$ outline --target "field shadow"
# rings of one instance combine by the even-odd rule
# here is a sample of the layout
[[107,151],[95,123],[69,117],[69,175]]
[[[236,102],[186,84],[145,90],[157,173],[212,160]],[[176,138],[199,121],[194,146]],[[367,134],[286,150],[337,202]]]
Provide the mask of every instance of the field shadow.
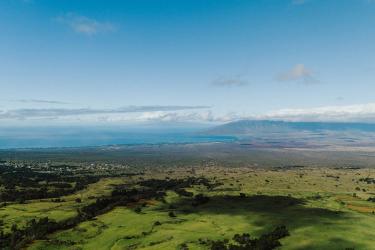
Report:
[[[175,202],[170,204],[166,204],[160,209],[173,210],[178,214],[198,214],[202,216],[208,215],[223,214],[237,216],[244,216],[249,223],[255,226],[253,231],[254,235],[259,235],[265,232],[269,232],[278,225],[286,225],[291,232],[300,229],[306,229],[309,233],[312,227],[319,228],[320,232],[314,229],[315,233],[324,234],[327,227],[331,227],[338,223],[346,219],[346,213],[322,208],[311,207],[302,199],[286,196],[275,196],[259,195],[240,197],[242,196],[234,196],[225,195],[221,196],[211,196],[209,200],[203,204],[193,206],[194,198],[182,198]],[[336,245],[335,242],[342,246],[350,248],[357,244],[341,237],[335,233],[332,237],[319,242],[319,249],[332,249],[332,245]],[[305,245],[305,249],[317,249],[315,245]],[[311,237],[307,234],[306,237]]]
[[328,209],[312,207],[307,207],[304,199],[287,196],[279,196],[257,195],[241,197],[241,196],[224,195],[222,196],[210,196],[208,201],[194,206],[194,198],[182,198],[173,203],[164,205],[165,210],[169,207],[174,207],[179,211],[183,213],[202,213],[223,214],[242,215],[249,212],[279,217],[282,215],[293,214],[293,218],[302,218],[306,216],[310,217],[315,217],[320,216],[332,219],[341,217],[344,213],[337,211],[333,211]]

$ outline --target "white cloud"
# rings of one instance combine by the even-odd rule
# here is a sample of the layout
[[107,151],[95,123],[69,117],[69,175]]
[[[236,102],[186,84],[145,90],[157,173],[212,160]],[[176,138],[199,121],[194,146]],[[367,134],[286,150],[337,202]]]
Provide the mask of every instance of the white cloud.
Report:
[[257,120],[272,120],[295,121],[309,121],[332,122],[366,122],[375,123],[375,103],[371,103],[367,104],[350,105],[340,106],[329,106],[301,109],[282,109],[259,115],[239,114],[235,112],[224,114],[214,114],[211,110],[200,112],[201,111],[187,112],[161,112],[142,114],[139,118],[144,121],[179,121],[184,122],[188,121],[201,122],[215,122],[224,123],[242,119]]
[[244,114],[240,114],[235,112],[223,114],[214,113],[209,107],[203,106],[131,106],[115,109],[30,109],[0,110],[0,120],[7,122],[19,122],[23,120],[31,122],[35,121],[54,122],[91,123],[100,122],[126,122],[128,123],[137,122],[205,122],[224,123],[242,119],[259,120],[307,121],[348,122],[371,122],[375,123],[375,103],[364,104],[341,106],[330,106],[300,109],[282,109],[258,115]]
[[280,81],[300,81],[304,83],[312,83],[317,82],[311,70],[307,68],[306,68],[304,64],[298,64],[293,67],[293,68],[286,72],[284,72],[278,75],[276,79]]
[[75,120],[85,119],[90,116],[93,117],[114,116],[122,114],[134,113],[155,112],[161,111],[165,112],[198,109],[206,109],[210,107],[204,106],[175,106],[171,105],[167,106],[160,106],[156,105],[154,106],[131,106],[113,109],[92,109],[88,108],[74,109],[50,108],[40,109],[24,109],[4,110],[0,110],[0,120],[19,120],[38,119],[53,120],[60,119],[68,117],[71,119],[77,119]]
[[375,122],[375,103],[371,103],[367,104],[363,104],[342,106],[330,106],[313,108],[301,109],[283,109],[266,114],[257,118],[264,119],[269,119],[291,121],[324,121],[347,122]]
[[[223,114],[216,115],[210,110],[206,110],[204,111],[189,111],[167,112],[161,112],[163,111],[155,112],[147,112],[143,113],[136,117],[131,117],[136,121],[141,121],[145,122],[149,121],[156,122],[193,122],[200,123],[204,122],[213,123],[221,123],[230,122],[235,120],[244,119],[246,116],[241,116],[234,112]],[[134,121],[127,119],[130,117],[126,117],[127,121]]]
[[94,35],[102,33],[114,32],[116,29],[114,25],[112,23],[108,22],[101,22],[94,19],[72,13],[67,13],[67,14],[60,16],[56,19],[58,22],[66,25],[71,28],[74,32],[81,34],[88,35]]

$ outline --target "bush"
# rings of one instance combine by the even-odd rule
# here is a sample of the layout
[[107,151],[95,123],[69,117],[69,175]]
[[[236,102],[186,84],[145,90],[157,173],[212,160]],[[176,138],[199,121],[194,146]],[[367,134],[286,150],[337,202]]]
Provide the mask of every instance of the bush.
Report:
[[251,238],[250,234],[246,233],[242,234],[243,235],[238,234],[234,235],[233,239],[233,243],[229,243],[227,239],[219,241],[212,241],[210,250],[271,250],[280,247],[281,243],[278,241],[282,238],[289,236],[289,232],[285,226],[280,226],[275,228],[272,232],[264,234],[259,238]]
[[155,223],[154,221],[154,226],[160,226],[162,224],[158,221],[156,221]]
[[194,206],[196,206],[201,205],[206,203],[210,200],[209,197],[203,195],[203,194],[199,194],[195,196],[193,201],[192,204]]
[[141,213],[142,210],[141,207],[136,207],[134,210],[134,212],[139,213]]

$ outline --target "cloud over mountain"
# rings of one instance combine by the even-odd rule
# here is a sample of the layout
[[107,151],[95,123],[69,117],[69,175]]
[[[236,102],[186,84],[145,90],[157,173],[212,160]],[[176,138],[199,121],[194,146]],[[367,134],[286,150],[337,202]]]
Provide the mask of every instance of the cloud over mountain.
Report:
[[338,121],[347,122],[375,122],[375,103],[370,103],[368,104],[363,104],[340,106],[329,106],[313,108],[299,109],[282,109],[275,111],[271,112],[259,118],[266,119],[282,120],[291,121]]

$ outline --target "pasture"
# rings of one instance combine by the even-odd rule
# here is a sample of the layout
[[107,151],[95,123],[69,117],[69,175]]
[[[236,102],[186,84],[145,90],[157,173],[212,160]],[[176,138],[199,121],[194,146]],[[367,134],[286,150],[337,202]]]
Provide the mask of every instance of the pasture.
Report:
[[182,178],[193,175],[207,177],[211,182],[219,184],[210,189],[202,185],[195,185],[185,190],[196,194],[203,194],[209,198],[209,202],[193,207],[191,198],[182,196],[169,190],[163,200],[147,200],[125,206],[118,206],[111,210],[79,224],[73,228],[48,235],[46,239],[34,241],[28,249],[209,249],[208,241],[232,238],[234,234],[248,233],[253,237],[258,237],[280,225],[286,225],[291,235],[281,240],[281,249],[375,249],[373,240],[375,236],[375,203],[366,199],[375,196],[375,184],[367,183],[362,179],[375,177],[375,171],[371,169],[351,169],[307,168],[294,167],[285,169],[231,168],[208,167],[197,169],[184,168],[146,171],[143,176],[121,179],[105,179],[95,184],[90,185],[88,189],[71,196],[67,196],[62,204],[53,206],[47,202],[31,202],[27,204],[19,204],[9,205],[1,211],[4,221],[17,217],[17,211],[23,211],[20,221],[35,216],[49,216],[54,219],[61,220],[72,215],[81,204],[74,203],[74,198],[78,195],[83,198],[81,203],[90,202],[89,196],[98,195],[105,196],[113,186],[124,182],[131,183],[139,179],[165,179]]

